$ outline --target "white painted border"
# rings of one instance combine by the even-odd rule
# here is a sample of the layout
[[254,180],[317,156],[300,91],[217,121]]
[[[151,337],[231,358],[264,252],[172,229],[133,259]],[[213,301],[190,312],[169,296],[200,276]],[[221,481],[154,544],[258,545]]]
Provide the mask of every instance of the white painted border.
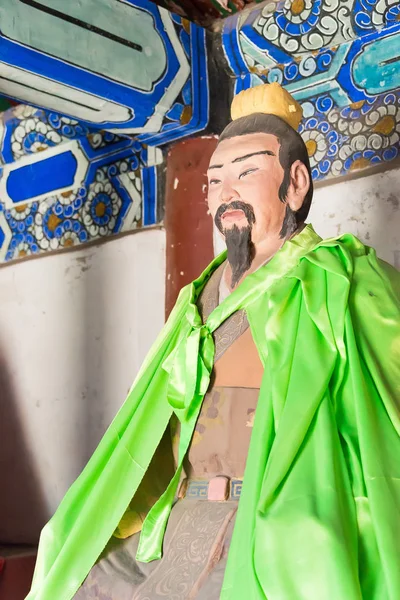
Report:
[[151,133],[159,133],[161,128],[163,119],[167,111],[169,110],[181,91],[190,73],[190,66],[173,24],[170,14],[166,9],[159,7],[160,16],[163,22],[166,33],[172,45],[179,63],[180,67],[174,78],[162,97],[156,105],[154,115],[149,119],[144,127],[140,128],[129,128],[107,129],[113,133],[122,134],[136,133],[135,134],[150,132]]
[[138,191],[127,173],[122,173],[118,178],[130,196],[132,200],[132,202],[126,214],[122,225],[121,232],[130,231],[135,220],[136,215],[138,209],[142,203],[142,195]]
[[1,210],[0,212],[0,227],[3,231],[5,235],[4,242],[0,249],[0,262],[4,262],[8,249],[10,243],[12,238],[12,233],[4,214]]
[[69,115],[73,118],[99,124],[106,122],[126,122],[132,119],[135,113],[128,108],[103,98],[75,88],[15,66],[0,62],[0,89],[3,94],[20,100],[24,103],[43,107],[47,110],[54,110],[55,112]]
[[[6,209],[10,209],[20,205],[29,204],[35,201],[40,201],[50,196],[73,190],[81,186],[85,178],[89,163],[77,140],[72,140],[41,152],[22,157],[15,162],[4,164],[3,169],[3,175],[0,181],[0,196],[5,205]],[[66,152],[72,152],[77,161],[77,167],[72,185],[60,188],[56,188],[43,194],[19,201],[14,203],[7,191],[7,185],[8,177],[10,173],[19,169],[42,161],[48,158],[65,153]]]
[[162,164],[163,160],[163,154],[161,149],[155,146],[148,146],[147,149],[147,166],[150,167]]

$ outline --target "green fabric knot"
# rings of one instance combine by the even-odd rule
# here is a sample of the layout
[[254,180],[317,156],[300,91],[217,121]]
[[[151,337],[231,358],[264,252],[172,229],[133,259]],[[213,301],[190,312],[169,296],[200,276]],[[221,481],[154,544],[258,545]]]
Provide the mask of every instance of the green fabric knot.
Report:
[[163,363],[163,369],[169,373],[169,378],[167,392],[167,399],[181,421],[189,420],[193,414],[192,405],[194,399],[205,394],[208,389],[215,351],[212,334],[208,326],[203,324],[196,307],[192,304],[188,309],[186,317],[191,326],[187,333],[183,335],[176,348]]

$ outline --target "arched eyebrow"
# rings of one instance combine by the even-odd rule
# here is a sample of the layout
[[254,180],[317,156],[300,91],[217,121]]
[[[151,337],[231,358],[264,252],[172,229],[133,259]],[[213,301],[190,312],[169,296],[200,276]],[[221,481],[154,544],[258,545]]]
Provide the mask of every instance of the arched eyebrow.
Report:
[[233,163],[240,162],[245,160],[253,156],[257,155],[261,155],[266,154],[271,156],[275,156],[275,153],[269,150],[263,150],[261,151],[253,152],[246,155],[235,158],[232,162]]
[[[233,161],[230,162],[234,163],[243,161],[253,156],[266,154],[272,156],[276,156],[275,153],[269,150],[265,150],[261,151],[258,151],[250,153],[246,155],[235,158]],[[208,171],[209,171],[213,169],[219,169],[223,167],[225,165],[221,164],[217,164],[213,165],[209,165]]]

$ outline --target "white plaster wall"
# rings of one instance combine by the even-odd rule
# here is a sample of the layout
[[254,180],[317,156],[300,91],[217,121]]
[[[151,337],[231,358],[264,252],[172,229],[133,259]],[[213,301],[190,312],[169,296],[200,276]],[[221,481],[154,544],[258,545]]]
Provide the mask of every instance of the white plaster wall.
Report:
[[0,270],[0,457],[2,483],[0,495],[0,542],[33,542],[43,524],[54,511],[69,486],[81,471],[113,417],[123,402],[144,357],[164,323],[165,275],[165,231],[151,230],[120,238],[102,245],[7,266]]
[[[400,168],[381,173],[363,177],[359,179],[335,183],[318,188],[314,192],[312,207],[307,221],[312,223],[317,233],[324,238],[338,236],[344,233],[352,233],[360,238],[362,242],[376,249],[378,256],[400,269]],[[224,249],[224,242],[215,226],[214,229],[214,246],[215,254],[219,254]]]
[[324,238],[337,236],[346,233],[352,233],[360,238],[362,242],[376,249],[378,256],[400,269],[400,169],[395,169],[354,180],[341,182],[322,187],[315,190],[313,202],[308,221],[312,223],[317,232]]

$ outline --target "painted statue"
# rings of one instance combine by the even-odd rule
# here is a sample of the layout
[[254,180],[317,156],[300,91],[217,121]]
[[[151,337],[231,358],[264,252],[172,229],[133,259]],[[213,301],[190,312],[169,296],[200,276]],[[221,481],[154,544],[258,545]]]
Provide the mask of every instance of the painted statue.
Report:
[[217,257],[193,283],[183,288],[167,324],[150,352],[126,400],[88,464],[42,533],[35,576],[28,600],[160,600],[239,600],[397,600],[400,592],[400,443],[399,394],[400,371],[400,280],[397,272],[351,235],[323,241],[306,221],[312,198],[312,184],[306,148],[296,130],[302,117],[299,105],[276,83],[243,91],[232,101],[232,121],[223,132],[209,166],[209,208],[228,250]]

